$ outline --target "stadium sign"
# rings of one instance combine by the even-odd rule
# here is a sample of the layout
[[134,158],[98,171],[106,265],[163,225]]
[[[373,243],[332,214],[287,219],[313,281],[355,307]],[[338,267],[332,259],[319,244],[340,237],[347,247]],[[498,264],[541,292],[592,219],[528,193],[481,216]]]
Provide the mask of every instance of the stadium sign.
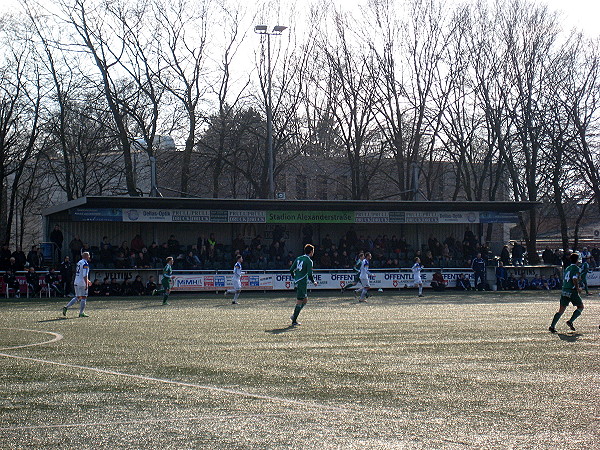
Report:
[[222,210],[160,209],[82,208],[75,208],[70,211],[72,221],[95,221],[130,222],[195,223],[310,223],[376,224],[429,223],[435,224],[514,223],[518,222],[518,215],[512,213],[453,211],[326,211],[314,210],[304,211]]
[[[172,291],[215,291],[229,289],[233,288],[233,275],[225,274],[192,274],[188,275],[172,275]],[[242,276],[241,282],[243,290],[273,290],[272,275],[266,274],[248,274]]]

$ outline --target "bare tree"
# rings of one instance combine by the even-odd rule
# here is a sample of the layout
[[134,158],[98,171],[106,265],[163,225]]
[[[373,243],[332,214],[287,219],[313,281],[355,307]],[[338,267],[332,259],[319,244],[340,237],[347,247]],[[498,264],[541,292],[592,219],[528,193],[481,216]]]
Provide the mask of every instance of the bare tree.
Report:
[[18,188],[26,166],[37,151],[42,124],[42,103],[46,93],[43,87],[43,81],[37,66],[38,61],[28,32],[15,24],[5,23],[4,33],[1,37],[4,48],[4,59],[0,65],[0,235],[0,242],[7,243],[11,240],[13,221],[17,205]]
[[318,50],[323,56],[323,64],[327,72],[326,76],[322,76],[320,89],[325,97],[326,108],[322,113],[323,118],[333,122],[336,136],[336,140],[347,161],[350,177],[350,191],[352,199],[369,199],[369,183],[378,170],[383,156],[381,143],[383,139],[376,125],[375,115],[377,98],[375,92],[377,85],[377,65],[375,56],[370,46],[364,46],[360,36],[354,34],[350,25],[352,17],[339,11],[333,11],[331,19],[333,28],[332,36],[322,36]]
[[[74,0],[73,6],[61,0],[62,11],[66,24],[72,27],[79,39],[79,45],[84,48],[91,57],[100,75],[99,89],[103,92],[114,122],[123,155],[123,159],[127,193],[133,196],[139,195],[134,179],[131,149],[131,139],[127,125],[128,111],[124,106],[127,90],[122,89],[123,83],[119,81],[119,76],[117,69],[122,65],[125,52],[125,41],[113,38],[119,34],[112,23],[106,20],[104,12],[107,5],[93,5],[89,0]],[[119,4],[115,3],[112,7],[116,8]],[[96,81],[90,78],[90,82]]]

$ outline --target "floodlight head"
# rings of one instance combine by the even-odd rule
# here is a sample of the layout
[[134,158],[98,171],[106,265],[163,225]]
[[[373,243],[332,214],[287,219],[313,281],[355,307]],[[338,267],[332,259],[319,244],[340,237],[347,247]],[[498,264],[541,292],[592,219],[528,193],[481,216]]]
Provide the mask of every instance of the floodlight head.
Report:
[[284,30],[288,28],[287,26],[276,25],[273,29],[273,32],[276,33],[280,33],[284,31]]
[[266,32],[267,30],[267,26],[265,25],[256,25],[254,29],[255,32]]

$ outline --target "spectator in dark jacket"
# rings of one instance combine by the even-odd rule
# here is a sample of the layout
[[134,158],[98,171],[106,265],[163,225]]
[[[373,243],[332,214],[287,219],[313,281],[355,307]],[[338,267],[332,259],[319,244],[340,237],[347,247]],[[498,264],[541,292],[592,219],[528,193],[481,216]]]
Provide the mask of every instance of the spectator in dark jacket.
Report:
[[461,273],[457,279],[456,282],[456,287],[460,290],[472,290],[471,284],[469,279],[463,274]]
[[26,275],[26,281],[28,286],[29,292],[35,295],[40,292],[41,288],[39,281],[39,276],[36,272],[34,267],[32,265]]
[[40,255],[38,251],[37,246],[33,245],[31,249],[27,256],[27,263],[28,261],[30,267],[37,269],[41,268],[41,262]]
[[498,266],[495,271],[496,278],[497,290],[505,290],[506,288],[507,276],[507,271],[502,261],[498,261]]
[[3,270],[2,271],[7,269],[9,265],[9,261],[11,256],[11,252],[8,245],[4,244],[0,249],[0,270]]
[[19,298],[20,296],[20,285],[13,271],[9,270],[8,269],[3,278],[8,288],[9,289],[13,290],[13,293],[15,298]]
[[147,295],[149,295],[155,290],[157,286],[154,280],[154,276],[150,276],[147,283],[146,284],[146,289],[145,291]]
[[520,243],[516,242],[515,242],[513,246],[512,253],[512,260],[514,265],[517,266],[523,266],[523,257],[525,252],[525,248]]
[[476,257],[472,260],[471,267],[474,273],[474,289],[484,289],[486,280],[486,265],[485,261],[482,257],[481,253],[477,253]]
[[72,262],[76,264],[77,263],[81,260],[81,250],[83,246],[83,243],[81,239],[76,234],[69,244],[69,248],[71,252]]
[[62,248],[64,237],[59,225],[55,225],[53,230],[50,234],[50,240],[54,245],[54,250],[55,254],[54,255],[58,262],[62,257]]
[[59,276],[55,271],[54,267],[51,267],[45,277],[45,280],[47,287],[52,295],[63,296],[64,294],[60,286],[61,282]]
[[22,251],[21,247],[17,247],[16,251],[12,253],[12,257],[16,258],[15,259],[16,265],[18,271],[23,271],[25,267],[27,260],[25,253]]
[[73,266],[70,260],[69,256],[65,256],[64,261],[59,265],[59,270],[61,277],[62,285],[62,289],[65,295],[71,293],[72,289],[72,284]]
[[510,265],[511,261],[510,253],[507,245],[505,245],[502,250],[500,255],[500,259],[502,262],[504,266],[506,266]]
[[432,277],[431,286],[434,290],[438,291],[442,291],[445,289],[446,285],[446,281],[440,271],[436,271]]
[[546,247],[542,254],[542,259],[544,263],[544,264],[551,265],[553,264],[554,256],[552,250],[548,247]]
[[143,295],[145,291],[145,287],[144,286],[140,275],[137,275],[131,286],[132,294],[138,296],[139,296]]

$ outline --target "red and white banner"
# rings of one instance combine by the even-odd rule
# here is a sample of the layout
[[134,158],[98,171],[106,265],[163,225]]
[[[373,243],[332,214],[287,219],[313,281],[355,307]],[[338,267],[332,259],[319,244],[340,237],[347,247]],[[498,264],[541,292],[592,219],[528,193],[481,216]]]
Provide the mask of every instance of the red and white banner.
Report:
[[[217,274],[191,274],[187,275],[172,275],[172,291],[220,291],[233,288],[233,283],[232,281],[233,275]],[[242,290],[273,290],[273,276],[270,274],[246,274],[241,277]]]

